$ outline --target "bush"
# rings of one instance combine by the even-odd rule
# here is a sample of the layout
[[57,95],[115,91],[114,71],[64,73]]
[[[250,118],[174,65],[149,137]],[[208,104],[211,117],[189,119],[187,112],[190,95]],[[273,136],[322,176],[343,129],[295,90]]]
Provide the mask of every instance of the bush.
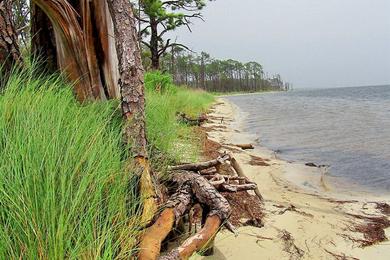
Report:
[[150,71],[152,72],[147,72],[145,75],[145,88],[149,91],[154,91],[163,93],[168,91],[173,92],[175,91],[175,87],[173,84],[173,79],[171,75],[166,73],[163,73],[159,71]]

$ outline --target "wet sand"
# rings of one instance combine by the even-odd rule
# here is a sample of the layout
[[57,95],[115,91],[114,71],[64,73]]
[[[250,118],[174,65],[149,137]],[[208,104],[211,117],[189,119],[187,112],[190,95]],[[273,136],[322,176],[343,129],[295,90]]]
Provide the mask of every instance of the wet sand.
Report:
[[[344,183],[339,183],[338,187],[332,184],[338,182],[331,181],[321,168],[311,167],[298,163],[293,163],[278,159],[274,153],[263,147],[257,147],[253,150],[239,150],[233,144],[252,143],[254,137],[242,132],[236,107],[221,97],[209,115],[211,120],[204,126],[208,131],[208,137],[222,145],[221,151],[231,151],[249,178],[257,184],[265,200],[263,207],[264,218],[262,220],[264,227],[260,228],[249,226],[239,227],[237,236],[223,229],[217,236],[215,242],[215,255],[208,257],[196,256],[192,259],[326,259],[390,259],[390,242],[386,242],[385,236],[390,236],[390,223],[388,219],[390,215],[389,199],[385,197],[379,198],[372,195],[355,192],[349,192]],[[339,191],[343,186],[343,193]]]

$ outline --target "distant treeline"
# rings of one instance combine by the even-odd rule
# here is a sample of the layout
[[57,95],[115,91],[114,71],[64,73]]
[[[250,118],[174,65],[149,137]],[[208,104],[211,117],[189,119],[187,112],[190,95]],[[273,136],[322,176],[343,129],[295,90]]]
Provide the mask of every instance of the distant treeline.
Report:
[[[172,73],[175,84],[182,84],[207,90],[213,92],[246,92],[269,91],[273,90],[280,91],[286,91],[291,89],[291,85],[283,80],[279,74],[268,76],[264,71],[262,65],[257,62],[251,62],[243,63],[232,59],[222,60],[213,58],[208,54],[204,52],[198,54],[191,52],[179,47],[175,47],[164,55],[161,59],[160,69],[167,72]],[[148,68],[148,64],[145,64]],[[148,59],[143,60],[148,61]]]

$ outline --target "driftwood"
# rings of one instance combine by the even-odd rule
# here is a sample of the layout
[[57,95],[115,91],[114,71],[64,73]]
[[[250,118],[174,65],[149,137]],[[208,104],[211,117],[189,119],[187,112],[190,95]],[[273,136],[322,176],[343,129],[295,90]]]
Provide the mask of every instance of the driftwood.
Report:
[[173,171],[174,170],[179,170],[198,171],[205,170],[209,168],[214,167],[225,162],[226,161],[230,159],[230,157],[229,155],[225,155],[223,156],[218,158],[210,161],[198,163],[190,164],[186,164],[169,167],[169,170]]
[[254,148],[253,144],[236,144],[233,146],[236,146],[244,150],[253,149],[254,149]]
[[206,115],[204,114],[201,115],[197,118],[192,118],[188,116],[184,113],[177,112],[177,118],[179,122],[189,125],[194,126],[200,126],[200,125],[208,120]]
[[[238,176],[242,177],[247,179],[247,177],[237,161],[233,156],[230,161],[232,166],[236,172]],[[261,201],[263,201],[263,198],[257,186],[254,190],[254,191],[256,195],[260,200]]]
[[[158,259],[187,259],[194,253],[202,249],[211,248],[213,239],[222,225],[235,234],[234,227],[229,221],[231,210],[229,203],[219,192],[235,192],[251,190],[255,191],[256,195],[262,200],[261,194],[258,190],[256,183],[250,182],[235,159],[228,154],[224,154],[216,159],[205,162],[173,166],[169,168],[171,179],[171,190],[175,192],[170,197],[163,207],[162,211],[158,216],[154,224],[147,229],[141,238],[139,257],[140,260]],[[181,218],[192,210],[197,205],[202,208],[202,221],[203,227],[193,236],[184,241],[182,245],[166,254],[160,258],[161,244],[176,224],[178,224]],[[227,164],[234,169],[238,176],[233,176],[220,174],[219,166]]]

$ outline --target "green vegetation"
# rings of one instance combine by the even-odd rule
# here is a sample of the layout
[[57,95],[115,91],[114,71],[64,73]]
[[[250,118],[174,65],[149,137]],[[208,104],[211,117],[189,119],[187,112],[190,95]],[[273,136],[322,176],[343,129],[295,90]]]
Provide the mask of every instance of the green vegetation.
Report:
[[198,143],[196,134],[187,126],[179,123],[176,117],[176,112],[183,112],[191,116],[196,117],[207,110],[207,109],[214,100],[213,96],[205,91],[175,86],[170,75],[157,72],[148,72],[145,77],[146,97],[146,109],[147,133],[149,142],[153,145],[151,154],[155,154],[155,148],[171,160],[195,159],[199,151]]
[[[120,112],[117,101],[97,102],[81,105],[77,103],[69,86],[64,85],[58,77],[33,77],[34,70],[13,74],[0,98],[0,259],[89,259],[96,258],[111,259],[115,257],[126,258],[133,254],[139,227],[137,215],[139,200],[135,192],[137,185],[135,176],[130,172],[124,170],[124,161],[127,157],[122,145]],[[176,111],[183,111],[192,115],[196,115],[205,110],[213,100],[212,96],[204,92],[174,86],[169,78],[165,85],[166,91],[159,92],[155,91],[157,85],[164,81],[164,77],[157,73],[146,75],[146,78],[155,78],[154,82],[147,82],[147,130],[151,150],[158,152],[171,160],[178,159],[183,150],[195,152],[194,134],[190,127],[178,124],[175,115]]]

